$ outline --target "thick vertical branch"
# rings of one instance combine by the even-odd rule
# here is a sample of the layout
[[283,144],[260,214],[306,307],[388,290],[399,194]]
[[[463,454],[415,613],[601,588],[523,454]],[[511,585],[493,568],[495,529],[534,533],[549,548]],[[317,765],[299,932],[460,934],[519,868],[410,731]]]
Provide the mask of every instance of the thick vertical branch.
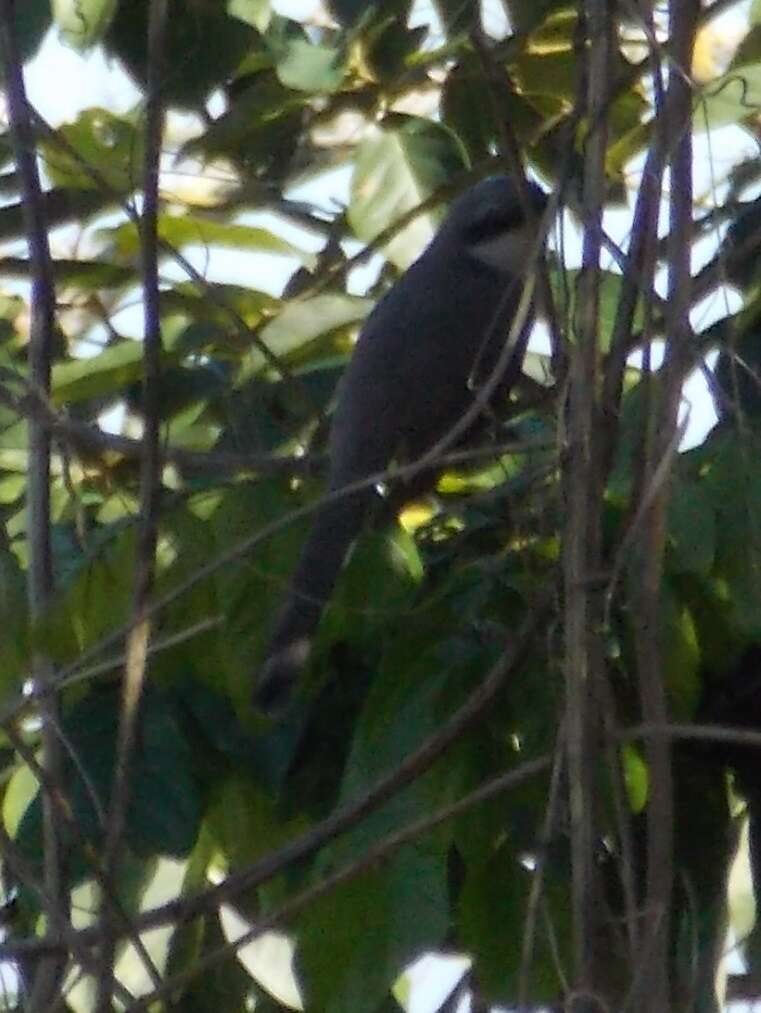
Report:
[[[36,157],[35,143],[20,56],[15,37],[15,5],[13,0],[3,0],[0,4],[0,42],[13,146],[24,197],[23,208],[31,269],[31,318],[28,360],[30,385],[46,401],[50,391],[52,340],[55,318],[55,295],[53,274]],[[29,424],[29,464],[27,484],[27,540],[29,559],[27,583],[31,621],[41,618],[48,606],[53,592],[53,580],[50,526],[50,437],[48,429],[41,420],[30,419]],[[48,659],[38,655],[33,660],[33,675],[40,692],[45,769],[54,784],[58,782],[60,773],[60,746],[56,733],[57,700],[52,688],[52,670]],[[66,912],[65,885],[62,880],[59,828],[55,809],[47,792],[43,797],[44,866],[45,892],[55,910],[55,919],[63,920]],[[62,969],[61,961],[45,961],[40,966],[30,1005],[33,1010],[46,1009],[56,989]]]
[[582,995],[594,989],[594,947],[597,936],[598,906],[593,860],[595,832],[594,750],[593,731],[595,725],[594,702],[599,653],[595,643],[600,628],[598,595],[593,589],[592,576],[599,571],[600,476],[595,431],[598,409],[599,262],[602,238],[602,209],[605,191],[604,169],[607,132],[605,109],[609,87],[612,39],[611,22],[606,0],[587,0],[585,11],[587,34],[586,117],[590,132],[586,142],[583,202],[584,232],[582,268],[578,291],[577,342],[571,349],[569,377],[568,448],[566,467],[567,518],[564,551],[567,744],[571,826],[573,927],[576,984]]
[[[667,693],[663,675],[660,618],[660,602],[671,462],[677,443],[678,412],[685,366],[690,354],[690,328],[692,215],[691,66],[694,39],[700,7],[699,0],[673,0],[670,15],[671,62],[665,114],[667,135],[674,140],[669,159],[671,182],[668,282],[669,290],[665,360],[645,469],[643,495],[650,497],[637,552],[634,612],[636,628],[638,671],[643,721],[664,726],[668,721]],[[670,913],[673,885],[673,857],[674,809],[670,743],[667,738],[654,736],[645,745],[650,778],[647,824],[646,922],[642,945],[640,979],[643,983],[636,996],[638,1009],[670,1009]]]
[[[133,618],[127,641],[121,712],[104,860],[107,883],[115,884],[131,793],[131,771],[151,627],[148,609],[155,576],[155,555],[161,486],[160,408],[161,340],[158,273],[158,238],[159,176],[164,117],[161,83],[164,70],[163,60],[168,0],[151,0],[148,30],[148,74],[146,108],[146,145],[143,210],[140,225],[144,303],[143,382],[143,407],[144,429],[141,469],[141,511],[134,581]],[[104,906],[104,933],[97,1005],[99,1013],[110,1012],[113,989],[114,928],[107,900]]]

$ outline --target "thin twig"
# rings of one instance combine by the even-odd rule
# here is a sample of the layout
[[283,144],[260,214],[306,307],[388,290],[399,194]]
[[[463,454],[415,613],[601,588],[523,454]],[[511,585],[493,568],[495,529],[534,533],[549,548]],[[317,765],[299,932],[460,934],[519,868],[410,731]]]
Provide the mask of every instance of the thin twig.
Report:
[[[158,251],[159,179],[164,117],[162,83],[165,70],[165,40],[169,0],[152,0],[149,7],[147,56],[148,66],[145,112],[146,130],[142,217],[140,223],[144,310],[143,367],[143,407],[144,430],[141,466],[141,510],[134,579],[133,619],[126,646],[126,660],[109,816],[104,849],[105,881],[116,884],[132,788],[132,766],[146,667],[151,624],[145,613],[153,590],[160,504],[162,457],[160,441],[161,409],[160,381],[162,353]],[[96,1006],[97,1013],[109,1013],[112,1007],[116,926],[108,899],[104,898],[102,913],[102,947]]]
[[[658,490],[647,510],[642,535],[638,541],[634,572],[637,589],[632,610],[636,636],[637,675],[643,719],[647,722],[665,724],[669,718],[662,664],[661,591],[671,468],[674,459],[684,365],[691,358],[689,312],[691,298],[692,200],[692,84],[689,76],[700,4],[695,0],[674,0],[670,7],[669,33],[671,61],[665,114],[667,135],[675,140],[669,154],[671,178],[670,223],[668,242],[668,320],[662,384],[648,423],[654,425],[645,460],[644,474],[647,488]],[[645,908],[653,913],[644,926],[641,943],[641,964],[647,959],[648,974],[633,994],[635,1010],[669,1009],[672,1001],[670,982],[670,932],[673,879],[674,801],[670,742],[655,737],[644,743],[650,784],[647,812],[647,858]]]

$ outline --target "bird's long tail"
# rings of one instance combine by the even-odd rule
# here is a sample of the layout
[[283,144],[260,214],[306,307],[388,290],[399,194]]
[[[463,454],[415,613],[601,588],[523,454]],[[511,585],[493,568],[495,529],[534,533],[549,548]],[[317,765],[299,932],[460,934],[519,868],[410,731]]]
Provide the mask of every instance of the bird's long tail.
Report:
[[286,602],[278,617],[254,693],[254,706],[266,713],[274,713],[283,709],[287,704],[300,672],[308,657],[313,637],[351,545],[358,533],[373,495],[372,490],[366,489],[327,503],[319,512],[303,549],[293,577]]

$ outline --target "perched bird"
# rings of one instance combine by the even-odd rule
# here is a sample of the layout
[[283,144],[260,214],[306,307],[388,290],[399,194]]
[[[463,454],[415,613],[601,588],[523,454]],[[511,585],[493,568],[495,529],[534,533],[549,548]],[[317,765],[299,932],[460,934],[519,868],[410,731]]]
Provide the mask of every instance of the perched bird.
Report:
[[[384,470],[392,463],[417,461],[457,424],[477,396],[478,388],[494,373],[522,295],[524,277],[537,236],[537,218],[547,202],[541,188],[530,182],[524,188],[534,215],[526,220],[516,185],[504,175],[480,181],[456,199],[432,242],[381,300],[366,321],[340,386],[329,438],[329,491],[334,492]],[[349,550],[378,492],[370,485],[327,502],[319,509],[298,563],[272,635],[254,694],[254,705],[266,712],[277,712],[287,704],[300,671],[308,657],[311,641]],[[532,317],[530,312],[491,397],[491,404],[508,393],[520,373]],[[437,469],[428,466],[408,484],[392,485],[393,498],[399,505],[435,484]],[[463,437],[472,435],[477,420]]]

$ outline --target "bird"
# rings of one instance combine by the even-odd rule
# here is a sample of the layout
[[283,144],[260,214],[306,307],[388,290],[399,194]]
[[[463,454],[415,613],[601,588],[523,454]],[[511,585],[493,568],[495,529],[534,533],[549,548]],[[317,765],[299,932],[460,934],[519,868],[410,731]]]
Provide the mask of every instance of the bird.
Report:
[[[431,243],[379,301],[363,325],[349,363],[341,379],[328,440],[328,497],[319,507],[278,614],[255,685],[252,702],[260,712],[274,716],[287,708],[310,652],[312,639],[349,551],[379,495],[370,478],[395,464],[418,461],[447,434],[472,406],[480,388],[502,363],[500,356],[522,295],[524,278],[538,243],[538,220],[548,198],[535,182],[524,182],[522,189],[507,175],[485,177],[456,197]],[[533,316],[532,303],[499,378],[494,377],[490,404],[505,398],[519,377]],[[433,487],[441,468],[426,466],[408,482],[391,483],[392,499],[398,506]],[[460,447],[480,424],[476,418],[456,444]],[[348,486],[355,488],[341,496],[338,492]]]

